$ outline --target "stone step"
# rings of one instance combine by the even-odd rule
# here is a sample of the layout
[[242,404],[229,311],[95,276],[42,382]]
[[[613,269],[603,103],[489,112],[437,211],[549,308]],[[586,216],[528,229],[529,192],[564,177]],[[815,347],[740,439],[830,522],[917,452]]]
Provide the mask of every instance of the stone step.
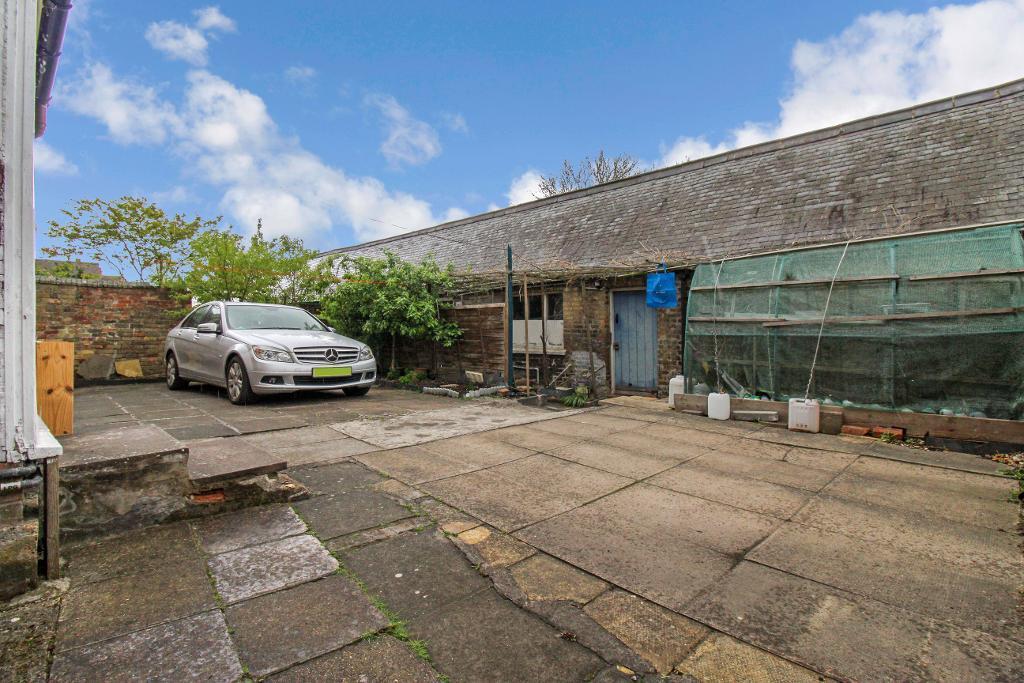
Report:
[[220,483],[258,475],[272,474],[287,468],[287,460],[282,456],[273,454],[241,439],[220,437],[185,442],[189,451],[188,474],[194,488],[203,489]]

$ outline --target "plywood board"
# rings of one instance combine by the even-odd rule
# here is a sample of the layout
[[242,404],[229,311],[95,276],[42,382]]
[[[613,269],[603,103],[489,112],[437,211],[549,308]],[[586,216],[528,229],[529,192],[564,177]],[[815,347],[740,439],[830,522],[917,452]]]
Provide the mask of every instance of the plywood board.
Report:
[[58,436],[71,434],[73,426],[74,384],[74,346],[72,342],[56,341],[38,341],[36,353],[36,366],[37,386],[36,393],[38,413],[53,435]]

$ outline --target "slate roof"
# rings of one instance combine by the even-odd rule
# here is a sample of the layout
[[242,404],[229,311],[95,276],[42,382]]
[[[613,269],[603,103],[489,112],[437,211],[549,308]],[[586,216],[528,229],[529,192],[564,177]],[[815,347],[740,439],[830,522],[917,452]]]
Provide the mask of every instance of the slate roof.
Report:
[[385,248],[414,261],[432,252],[439,261],[483,273],[503,269],[506,242],[530,261],[517,261],[516,270],[570,264],[577,267],[610,265],[656,253],[676,263],[689,263],[807,245],[973,224],[1024,219],[1024,80],[1018,81],[788,138],[752,146],[613,182],[326,253],[379,255]]

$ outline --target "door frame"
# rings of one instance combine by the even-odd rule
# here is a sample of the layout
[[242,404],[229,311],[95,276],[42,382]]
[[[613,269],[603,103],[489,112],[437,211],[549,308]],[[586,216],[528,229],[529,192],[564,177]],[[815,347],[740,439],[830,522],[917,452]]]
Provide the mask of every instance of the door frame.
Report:
[[[612,395],[617,393],[616,381],[615,350],[615,323],[614,294],[617,292],[636,292],[634,291],[646,292],[646,286],[633,286],[609,289],[609,318],[608,318],[610,334],[609,356],[610,360],[609,366],[610,370],[610,386]],[[630,393],[645,394],[657,394],[657,369],[656,367],[655,386],[652,391],[639,390]],[[655,313],[656,333],[656,339],[660,331],[658,324],[656,311]]]

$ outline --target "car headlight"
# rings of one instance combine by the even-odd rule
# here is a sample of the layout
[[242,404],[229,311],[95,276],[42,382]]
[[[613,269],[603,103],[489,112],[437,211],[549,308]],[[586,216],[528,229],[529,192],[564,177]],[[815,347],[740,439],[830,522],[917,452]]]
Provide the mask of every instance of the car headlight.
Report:
[[372,351],[367,345],[360,350],[358,358],[359,361],[372,360],[374,357]]
[[288,362],[292,361],[291,355],[286,351],[272,347],[256,346],[251,346],[254,357],[258,360],[267,361]]

